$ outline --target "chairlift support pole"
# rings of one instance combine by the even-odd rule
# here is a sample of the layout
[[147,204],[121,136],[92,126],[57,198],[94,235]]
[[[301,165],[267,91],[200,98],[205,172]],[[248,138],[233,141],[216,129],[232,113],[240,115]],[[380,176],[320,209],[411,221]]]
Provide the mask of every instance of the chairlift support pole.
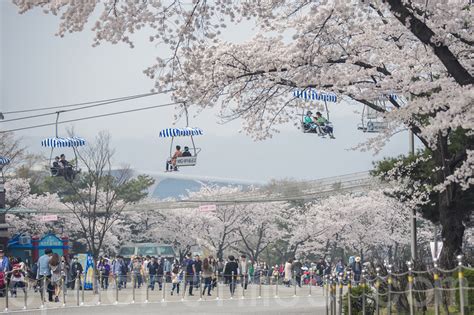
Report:
[[[414,208],[412,209],[411,220],[411,259],[414,263],[416,261],[417,251],[417,235],[416,214],[416,209]],[[412,157],[414,154],[414,135],[412,131],[413,130],[409,130],[409,153]]]
[[[187,106],[185,102],[183,104],[185,113],[186,121],[186,128],[189,128],[189,119]],[[196,148],[193,137],[192,132],[190,136],[192,142],[194,154],[194,156],[197,156]]]
[[[416,214],[416,209],[412,208],[411,229],[411,258],[414,263],[416,261],[417,251],[417,235]],[[413,157],[415,153],[414,144],[414,134],[412,130],[410,128],[409,133],[409,154]],[[410,99],[411,101],[411,96]]]
[[325,108],[327,117],[327,120],[330,121],[329,112],[326,99],[324,99]]
[[184,102],[183,104],[185,113],[186,121],[186,127],[189,127],[189,125],[188,112],[186,103]]
[[[3,210],[0,214],[0,248],[4,250],[6,249],[7,244],[9,235],[8,234],[8,226],[6,223],[6,213],[5,209],[6,201],[4,183],[3,178],[1,178],[0,183],[0,209]],[[8,295],[8,292],[5,293]]]
[[362,114],[361,118],[362,128],[365,128],[364,120],[365,110],[366,109],[366,105],[363,106]]
[[58,137],[58,124],[59,118],[61,111],[57,111],[56,114],[55,130],[55,135],[57,139]]

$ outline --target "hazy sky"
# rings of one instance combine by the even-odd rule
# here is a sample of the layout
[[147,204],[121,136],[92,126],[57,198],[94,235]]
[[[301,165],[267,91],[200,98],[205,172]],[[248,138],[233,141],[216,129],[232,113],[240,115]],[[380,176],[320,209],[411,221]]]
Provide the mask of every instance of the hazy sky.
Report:
[[[4,112],[13,110],[52,106],[118,97],[149,92],[154,82],[143,74],[143,70],[152,64],[157,55],[164,52],[163,48],[150,43],[146,31],[137,35],[134,50],[123,44],[113,45],[106,43],[94,49],[91,45],[93,34],[89,31],[67,35],[64,39],[54,36],[59,19],[36,10],[20,16],[10,1],[0,0],[1,20],[0,90],[1,96],[0,111]],[[304,134],[290,125],[281,127],[281,132],[269,140],[254,142],[249,136],[239,133],[240,121],[222,125],[217,124],[216,112],[211,110],[206,111],[196,118],[191,118],[190,124],[202,128],[206,135],[196,139],[197,146],[202,148],[196,168],[182,168],[181,173],[186,174],[263,181],[273,178],[313,179],[369,170],[374,159],[406,153],[408,149],[408,133],[401,133],[394,137],[380,155],[373,156],[371,152],[352,151],[348,149],[370,137],[355,128],[360,120],[361,105],[330,104],[330,115],[335,127],[336,140],[322,139],[312,134]],[[77,134],[87,139],[93,139],[100,130],[107,130],[111,133],[116,152],[116,164],[126,163],[139,170],[162,171],[169,149],[169,141],[158,138],[158,133],[162,128],[172,127],[174,108],[170,107],[73,123]],[[98,109],[78,111],[61,115],[61,119],[71,119],[110,112],[166,103],[170,100],[163,94],[144,99],[105,106]],[[50,156],[48,151],[40,146],[40,139],[54,136],[54,127],[51,126],[17,133],[23,137],[30,151]],[[20,122],[0,123],[0,130],[55,121],[54,115]],[[229,35],[240,40],[253,35],[252,28],[247,25],[238,31],[231,28]],[[60,134],[64,135],[68,126],[60,125]],[[183,140],[180,144],[190,144]],[[6,115],[5,119],[15,117]],[[185,124],[183,120],[177,126]],[[301,117],[294,117],[297,122]]]

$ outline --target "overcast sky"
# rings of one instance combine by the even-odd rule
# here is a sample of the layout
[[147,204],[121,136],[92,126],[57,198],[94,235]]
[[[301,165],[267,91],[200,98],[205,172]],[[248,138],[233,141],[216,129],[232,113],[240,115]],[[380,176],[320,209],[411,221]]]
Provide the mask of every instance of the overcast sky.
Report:
[[[136,36],[135,48],[131,49],[122,44],[114,45],[106,43],[94,49],[91,45],[93,34],[89,31],[67,35],[62,39],[54,36],[59,21],[57,17],[43,14],[40,9],[20,16],[10,1],[0,0],[1,10],[1,56],[0,72],[1,96],[0,111],[5,112],[13,110],[53,106],[118,97],[149,92],[155,83],[143,74],[143,70],[152,64],[156,56],[163,53],[163,48],[150,43],[145,31]],[[360,119],[360,106],[340,103],[330,105],[330,115],[335,127],[336,140],[322,139],[312,134],[304,134],[290,125],[281,127],[281,132],[269,140],[255,142],[248,136],[239,133],[240,121],[222,125],[217,124],[216,112],[211,110],[206,111],[196,118],[192,118],[190,124],[202,128],[206,135],[196,139],[197,146],[202,148],[197,167],[180,170],[185,174],[259,181],[284,178],[313,179],[369,170],[374,159],[407,153],[408,147],[408,134],[404,133],[397,134],[381,153],[375,157],[371,152],[350,151],[350,148],[370,137],[356,129]],[[164,128],[171,127],[175,110],[171,107],[79,122],[69,126],[61,125],[59,131],[64,135],[67,127],[74,127],[77,134],[87,139],[93,139],[100,130],[107,130],[111,133],[116,153],[116,164],[126,163],[139,170],[162,171],[169,149],[170,142],[158,138],[158,132]],[[166,103],[170,100],[163,94],[144,99],[105,106],[98,109],[78,111],[61,115],[61,119],[71,119],[115,111]],[[48,151],[40,146],[41,139],[54,136],[54,126],[19,132],[31,152],[49,155]],[[54,115],[25,121],[0,124],[0,130],[55,121]],[[246,32],[230,30],[227,36],[241,40],[254,34],[252,28],[246,25]],[[5,119],[15,117],[6,115]],[[301,117],[294,117],[297,122]],[[188,144],[183,140],[180,144]]]

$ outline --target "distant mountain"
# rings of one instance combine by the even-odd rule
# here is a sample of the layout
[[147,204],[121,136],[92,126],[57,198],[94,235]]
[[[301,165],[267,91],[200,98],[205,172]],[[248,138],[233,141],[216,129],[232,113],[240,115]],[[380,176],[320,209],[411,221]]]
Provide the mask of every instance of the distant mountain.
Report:
[[[181,199],[187,196],[189,191],[194,192],[199,191],[203,185],[232,186],[236,186],[239,184],[221,182],[205,181],[192,180],[184,179],[168,178],[160,181],[153,191],[151,193],[151,197],[162,199],[170,198]],[[243,184],[238,186],[244,186]]]
[[150,188],[150,197],[161,199],[171,198],[178,199],[182,199],[186,197],[189,192],[195,192],[200,190],[204,186],[240,186],[245,189],[251,186],[256,186],[264,184],[262,183],[235,179],[215,178],[204,176],[196,176],[184,175],[173,173],[167,173],[142,171],[138,173],[148,174],[153,177],[156,181],[154,186]]

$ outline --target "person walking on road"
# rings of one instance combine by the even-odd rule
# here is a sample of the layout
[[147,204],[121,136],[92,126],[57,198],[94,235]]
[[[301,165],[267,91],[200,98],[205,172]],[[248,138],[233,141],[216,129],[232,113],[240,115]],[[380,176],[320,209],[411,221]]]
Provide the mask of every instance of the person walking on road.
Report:
[[[71,265],[70,272],[70,287],[73,291],[75,288],[76,280],[79,273],[79,278],[83,271],[83,267],[76,257],[74,257]],[[79,289],[81,289],[81,285],[79,281]]]
[[293,261],[294,260],[290,259],[285,263],[284,272],[284,284],[288,287],[292,286],[291,285],[292,273],[292,265]]
[[148,262],[147,266],[149,277],[149,288],[153,291],[155,287],[156,280],[158,269],[159,267],[155,257],[152,257],[150,262]]
[[362,270],[361,258],[358,256],[357,256],[351,267],[354,278],[354,280],[356,283],[358,285],[360,281]]
[[296,257],[292,265],[292,270],[295,277],[296,283],[301,289],[301,283],[302,269],[303,265],[302,264]]
[[239,264],[239,273],[241,281],[241,284],[244,290],[247,290],[248,283],[249,277],[249,272],[250,264],[247,260],[246,255],[241,255],[241,258]]
[[214,270],[212,266],[209,262],[209,261],[208,257],[203,260],[202,267],[202,277],[204,281],[204,287],[202,293],[204,295],[207,287],[207,295],[211,297],[212,279],[212,278],[214,274]]
[[229,285],[231,296],[233,296],[235,292],[236,283],[238,272],[238,264],[235,260],[235,258],[232,254],[228,257],[228,261],[224,269],[224,276],[229,284]]
[[191,253],[188,253],[184,262],[185,280],[186,282],[184,286],[189,285],[189,296],[193,296],[193,279],[196,273],[195,265],[195,261],[192,258],[192,257]]
[[[53,297],[54,289],[51,283],[51,275],[50,260],[53,253],[50,248],[45,249],[45,254],[41,256],[38,260],[37,279],[40,281],[41,293],[44,292],[43,286],[47,283],[48,301],[53,302]],[[45,299],[44,295],[42,298]]]
[[180,268],[178,264],[174,264],[173,268],[171,272],[171,278],[172,286],[171,295],[173,295],[175,288],[177,291],[178,296],[179,294],[180,286],[182,271],[180,271]]
[[51,283],[52,289],[54,292],[55,297],[54,300],[55,302],[59,302],[59,297],[61,290],[62,271],[61,267],[61,263],[59,255],[55,252],[51,257],[49,261],[49,267],[51,271]]

